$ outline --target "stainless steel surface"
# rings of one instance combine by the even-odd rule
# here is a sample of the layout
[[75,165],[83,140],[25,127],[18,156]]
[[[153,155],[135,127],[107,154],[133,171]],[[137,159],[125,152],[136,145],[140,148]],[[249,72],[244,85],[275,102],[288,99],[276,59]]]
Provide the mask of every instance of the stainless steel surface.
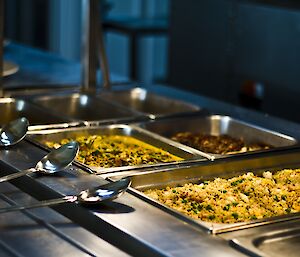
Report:
[[97,64],[97,56],[96,49],[97,39],[98,21],[97,17],[99,10],[98,0],[83,0],[82,3],[82,38],[81,67],[81,79],[82,91],[88,92],[91,91],[96,91],[97,80],[96,76]]
[[259,256],[270,256],[275,257],[288,256],[293,257],[299,256],[300,244],[299,246],[300,238],[300,225],[299,227],[300,221],[297,227],[289,228],[281,229],[283,230],[265,232],[254,237],[241,237],[237,239],[233,239],[232,242],[238,246]]
[[87,204],[94,204],[94,205],[113,200],[122,195],[130,185],[130,178],[125,178],[118,181],[108,183],[104,185],[82,191],[77,195],[70,195],[60,198],[42,201],[34,204],[24,205],[19,205],[2,208],[0,208],[0,213],[4,213],[8,212],[19,211],[29,209],[39,208],[43,207],[52,206],[64,203],[78,203],[86,205]]
[[[174,162],[174,166],[178,164],[191,159],[203,159],[203,158],[184,146],[178,146],[172,142],[167,139],[158,136],[148,132],[138,127],[127,125],[120,125],[110,125],[95,127],[68,128],[66,129],[46,129],[38,131],[29,131],[28,138],[44,146],[47,141],[59,142],[63,139],[68,138],[74,138],[80,135],[84,136],[93,135],[122,135],[131,136],[143,142],[151,145],[166,151],[176,156],[180,157],[184,159],[183,161]],[[143,170],[143,168],[147,168],[151,170],[156,168],[160,166],[165,166],[171,163],[158,163],[160,164],[128,166],[107,168],[89,166],[92,171],[102,174],[112,172],[121,172],[131,170]],[[83,167],[88,167],[87,166],[82,164]]]
[[128,119],[132,119],[137,117],[141,115],[136,113],[129,110],[125,110],[109,103],[93,97],[89,95],[85,94],[68,94],[66,95],[61,95],[41,96],[33,98],[32,101],[36,104],[51,111],[57,115],[64,117],[80,120],[89,121],[94,121],[99,120],[108,122],[112,122],[117,120]]
[[135,190],[134,192],[141,198],[187,222],[196,226],[199,226],[214,234],[269,224],[300,218],[300,213],[295,213],[264,219],[259,219],[254,221],[244,222],[240,222],[229,224],[225,224],[205,222],[188,217],[146,196],[142,191],[151,188],[164,188],[167,186],[173,186],[182,185],[186,183],[200,183],[201,181],[210,180],[218,177],[227,178],[240,175],[250,171],[256,174],[260,174],[264,171],[275,171],[285,168],[300,167],[300,151],[283,151],[271,154],[263,153],[258,154],[254,157],[237,156],[222,159],[218,159],[213,162],[204,162],[183,168],[177,167],[178,169],[157,171],[150,173],[140,174],[132,177],[132,186]]
[[73,142],[68,143],[63,145],[57,149],[52,150],[52,151],[45,156],[38,162],[34,168],[27,169],[21,172],[16,173],[0,177],[0,182],[3,182],[36,172],[38,172],[42,174],[52,174],[62,170],[69,166],[72,163],[76,156],[79,150],[79,146],[78,143],[73,141]]
[[71,121],[73,120],[69,118],[62,118],[58,116],[54,116],[53,114],[43,110],[26,101],[20,99],[6,98],[0,98],[0,126],[18,118],[26,117],[31,125],[45,124],[60,123]]
[[25,137],[28,130],[29,123],[27,119],[24,117],[20,118],[12,121],[7,124],[4,125],[0,130],[0,146],[11,146],[16,144],[19,142]]
[[[170,138],[179,132],[185,132],[200,133],[217,136],[222,135],[228,135],[234,138],[242,138],[246,144],[262,143],[273,146],[275,148],[292,146],[298,143],[296,139],[290,136],[245,122],[233,118],[229,116],[217,115],[209,115],[204,116],[200,116],[181,117],[164,120],[159,120],[141,123],[138,125],[147,130],[165,137]],[[221,155],[211,154],[214,156],[218,157]]]
[[198,106],[182,101],[166,97],[153,93],[149,92],[145,89],[141,88],[132,88],[134,89],[105,92],[101,92],[98,96],[103,99],[109,100],[115,103],[119,104],[125,108],[129,108],[133,110],[138,111],[144,114],[148,115],[152,118],[161,117],[170,115],[181,114],[199,111],[201,108]]
[[226,240],[228,240],[231,245],[238,250],[248,255],[253,256],[259,256],[266,257],[270,256],[274,257],[285,256],[299,256],[300,224],[300,219],[290,221],[267,225],[262,227],[251,228],[249,229],[236,231],[234,232],[221,234],[220,236]]
[[[41,256],[45,257],[68,256],[103,256],[107,257],[116,256],[129,256],[129,255],[78,225],[57,212],[49,208],[42,208],[33,210],[11,213],[1,214],[0,225],[0,255],[12,257],[27,256]],[[0,190],[0,207],[4,207],[22,204],[34,204],[38,201],[9,183],[2,183]]]

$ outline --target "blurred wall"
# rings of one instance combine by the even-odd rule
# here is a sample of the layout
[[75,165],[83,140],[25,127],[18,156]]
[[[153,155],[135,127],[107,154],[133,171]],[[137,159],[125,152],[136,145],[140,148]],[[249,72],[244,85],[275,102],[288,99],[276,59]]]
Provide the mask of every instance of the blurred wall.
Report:
[[49,47],[48,39],[49,41],[48,29],[49,17],[48,13],[49,1],[47,0],[6,0],[5,2],[4,23],[5,37],[26,44],[45,49]]
[[[169,66],[168,81],[173,85],[202,94],[237,104],[243,104],[240,97],[240,93],[248,84],[259,85],[257,97],[261,97],[261,103],[254,108],[289,119],[300,121],[300,117],[295,117],[294,110],[300,107],[298,99],[300,92],[300,68],[299,64],[300,56],[300,11],[287,8],[283,8],[279,5],[265,5],[258,3],[263,1],[211,0],[188,0],[184,1],[178,0],[171,0]],[[256,94],[249,89],[249,94]]]

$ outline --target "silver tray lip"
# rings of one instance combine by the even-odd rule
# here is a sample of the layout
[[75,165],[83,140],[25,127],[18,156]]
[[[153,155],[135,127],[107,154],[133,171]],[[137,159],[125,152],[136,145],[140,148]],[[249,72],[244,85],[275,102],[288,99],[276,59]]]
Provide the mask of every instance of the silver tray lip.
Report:
[[124,93],[131,92],[134,90],[141,90],[145,91],[148,95],[153,96],[159,98],[163,100],[172,101],[185,105],[185,106],[190,108],[192,110],[166,114],[155,114],[153,113],[140,111],[130,107],[124,105],[124,104],[116,102],[114,103],[120,107],[128,109],[142,114],[153,120],[163,118],[174,117],[192,114],[193,113],[200,113],[205,109],[198,105],[187,102],[173,98],[170,98],[156,93],[148,90],[146,88],[140,87],[137,86],[132,88],[107,91],[101,91],[96,97],[107,101],[107,99],[105,99],[105,95],[112,95],[115,93]]
[[[135,188],[132,184],[128,191],[137,197],[166,212],[190,224],[208,232],[212,234],[219,234],[224,233],[261,226],[294,220],[300,220],[300,212],[275,216],[273,217],[255,220],[253,221],[241,222],[226,224],[207,222],[190,218],[190,217],[179,212],[170,207],[163,204],[158,201],[151,198],[146,195],[140,190]],[[171,172],[176,169],[183,169],[192,167],[196,167],[199,165],[213,165],[219,162],[228,162],[228,159],[218,159],[213,162],[206,163],[197,161],[197,160],[184,163],[175,167],[176,166],[172,166],[161,168],[151,172],[137,173],[132,172],[127,174],[128,177],[137,176],[142,176],[144,175],[162,172]],[[300,153],[300,148],[296,149],[278,150],[280,156],[280,152],[289,154],[290,153]],[[122,177],[122,174],[108,174],[108,178],[114,181]],[[245,160],[249,158],[244,156],[231,156],[232,160]],[[257,153],[257,157],[263,155],[270,156],[273,154],[266,152],[261,154]],[[252,155],[250,158],[255,159]],[[299,168],[300,166],[300,160],[299,162]],[[276,166],[272,167],[276,169]]]
[[[183,116],[177,116],[167,117],[167,119],[158,119],[139,122],[133,124],[147,130],[147,128],[142,126],[150,123],[161,122],[166,123],[173,120],[182,120],[182,121],[190,119],[190,120],[195,119],[210,119],[214,118],[221,119],[228,119],[238,123],[246,127],[249,127],[261,131],[268,133],[272,135],[286,139],[288,141],[293,142],[291,145],[276,147],[269,149],[258,150],[254,151],[250,151],[232,154],[216,154],[203,152],[206,154],[209,154],[213,159],[220,158],[226,158],[231,156],[240,155],[251,155],[255,153],[262,152],[271,152],[278,149],[287,149],[300,146],[300,139],[276,131],[244,121],[240,119],[237,119],[228,115],[225,115],[213,113],[206,113],[204,110],[203,112],[195,113],[195,115]],[[190,147],[201,153],[202,151],[196,149],[192,147]],[[151,132],[159,135],[161,135],[156,132]],[[169,138],[168,139],[175,142],[175,141]],[[184,146],[188,146],[183,144]],[[164,137],[163,135],[160,136]]]
[[[121,124],[112,124],[108,125],[104,125],[85,127],[87,126],[76,126],[63,128],[41,129],[42,130],[33,129],[29,130],[26,139],[42,148],[49,150],[50,149],[34,137],[41,135],[58,134],[67,132],[95,130],[100,129],[129,129],[133,131],[136,131],[142,135],[146,135],[150,138],[163,143],[166,146],[170,146],[177,150],[183,153],[188,154],[192,157],[191,158],[180,161],[171,162],[167,163],[162,163],[147,165],[148,164],[142,165],[129,166],[106,168],[102,168],[90,166],[84,164],[77,161],[75,161],[76,164],[90,173],[101,174],[111,174],[116,172],[120,172],[124,171],[128,172],[132,171],[143,171],[144,169],[151,170],[156,170],[162,167],[176,166],[184,163],[188,163],[192,160],[203,161],[207,161],[202,156],[192,149],[188,148],[183,145],[179,145],[165,138],[159,136],[143,129],[133,125]],[[162,149],[174,154],[174,153],[162,148]],[[144,142],[151,144],[150,142]]]

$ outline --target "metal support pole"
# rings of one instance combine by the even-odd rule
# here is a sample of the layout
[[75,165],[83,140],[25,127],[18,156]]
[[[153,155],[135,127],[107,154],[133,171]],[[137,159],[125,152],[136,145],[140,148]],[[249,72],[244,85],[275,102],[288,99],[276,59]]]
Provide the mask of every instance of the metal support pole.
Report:
[[97,31],[98,27],[97,22],[97,16],[99,11],[98,4],[99,0],[82,0],[82,58],[82,65],[81,69],[82,73],[81,75],[82,85],[82,91],[87,92],[91,92],[96,91],[97,77],[96,79],[97,63],[97,55],[96,51],[97,37]]
[[106,54],[104,43],[103,29],[102,24],[102,19],[100,11],[99,10],[98,21],[98,34],[97,38],[98,38],[99,54],[99,61],[101,69],[103,80],[103,85],[104,89],[109,89],[111,88],[110,77],[109,67]]
[[3,52],[4,34],[4,0],[0,0],[0,97],[4,97],[3,80]]

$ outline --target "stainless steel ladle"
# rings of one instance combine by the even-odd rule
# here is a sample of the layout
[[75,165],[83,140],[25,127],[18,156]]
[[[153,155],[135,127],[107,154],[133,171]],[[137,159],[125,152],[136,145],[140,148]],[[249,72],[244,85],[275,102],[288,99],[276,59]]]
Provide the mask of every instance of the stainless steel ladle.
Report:
[[12,121],[5,125],[0,129],[0,146],[9,146],[17,144],[19,142],[25,137],[28,130],[29,123],[27,119],[24,117],[17,119]]
[[0,213],[10,212],[36,208],[56,205],[64,203],[77,203],[86,205],[87,204],[98,204],[107,201],[112,200],[118,197],[125,192],[128,187],[130,186],[131,182],[129,178],[123,178],[119,180],[101,186],[86,190],[82,191],[77,195],[71,195],[60,198],[49,200],[42,201],[35,204],[32,204],[20,206],[13,206],[2,208],[0,208]]
[[61,146],[60,148],[52,150],[52,151],[45,156],[38,162],[34,168],[27,169],[23,171],[12,174],[6,176],[0,177],[0,182],[2,182],[17,178],[22,176],[36,172],[37,172],[45,174],[52,174],[54,173],[62,170],[69,166],[75,158],[79,150],[79,146],[77,142],[73,141]]

